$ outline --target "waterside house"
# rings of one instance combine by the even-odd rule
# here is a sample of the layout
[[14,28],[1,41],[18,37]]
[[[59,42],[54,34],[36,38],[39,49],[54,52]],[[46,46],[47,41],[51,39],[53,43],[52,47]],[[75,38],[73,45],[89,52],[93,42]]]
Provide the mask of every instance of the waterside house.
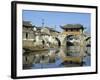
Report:
[[42,50],[47,49],[51,47],[57,47],[58,46],[58,42],[57,37],[59,33],[59,32],[51,28],[47,27],[38,27],[34,25],[30,24],[32,23],[28,21],[23,21],[23,49],[28,50]]

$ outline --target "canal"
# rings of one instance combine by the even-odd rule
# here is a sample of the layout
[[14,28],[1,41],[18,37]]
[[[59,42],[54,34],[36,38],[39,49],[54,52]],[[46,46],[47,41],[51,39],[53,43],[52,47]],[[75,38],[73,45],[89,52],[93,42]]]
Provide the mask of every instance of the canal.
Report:
[[[75,67],[90,66],[91,64],[91,56],[86,54],[82,59],[82,62],[80,63],[76,63],[71,61],[69,62],[64,62],[62,57],[60,56],[66,56],[65,53],[66,55],[66,50],[64,49],[56,48],[58,49],[52,48],[51,49],[40,51],[27,51],[23,53],[23,69],[32,69],[47,68],[53,68],[68,67]],[[75,52],[74,56],[76,54]]]

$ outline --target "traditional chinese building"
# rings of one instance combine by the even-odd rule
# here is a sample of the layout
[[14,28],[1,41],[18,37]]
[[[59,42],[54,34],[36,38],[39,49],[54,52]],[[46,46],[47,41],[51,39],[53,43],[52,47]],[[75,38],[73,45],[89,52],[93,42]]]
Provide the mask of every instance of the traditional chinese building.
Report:
[[62,46],[66,47],[66,56],[68,56],[72,58],[68,58],[68,57],[64,59],[67,60],[72,60],[73,61],[78,60],[77,63],[79,61],[80,62],[82,57],[84,56],[84,50],[85,52],[84,48],[85,50],[84,46],[85,48],[84,42],[85,44],[84,39],[83,33],[84,27],[80,24],[68,24],[60,27],[63,29],[63,33],[62,31],[61,35],[64,36],[62,42]]
[[79,24],[68,24],[60,27],[64,30],[63,33],[63,34],[72,35],[78,35],[82,34],[84,29],[83,25]]

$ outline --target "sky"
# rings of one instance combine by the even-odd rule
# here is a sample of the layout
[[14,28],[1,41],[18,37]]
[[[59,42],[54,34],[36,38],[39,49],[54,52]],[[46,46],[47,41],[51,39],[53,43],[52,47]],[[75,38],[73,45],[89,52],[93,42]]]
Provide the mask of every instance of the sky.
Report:
[[46,27],[50,27],[56,29],[56,30],[61,32],[62,31],[63,31],[60,27],[61,24],[62,26],[66,24],[79,24],[83,25],[86,29],[86,31],[90,33],[90,29],[91,25],[90,26],[91,22],[90,23],[91,19],[91,14],[87,13],[81,13],[67,12],[56,12],[52,11],[54,12],[50,11],[41,11],[27,10],[23,10],[22,16],[22,20],[25,21],[29,21],[33,23],[31,24],[41,27],[42,25],[43,20],[44,22],[44,26]]

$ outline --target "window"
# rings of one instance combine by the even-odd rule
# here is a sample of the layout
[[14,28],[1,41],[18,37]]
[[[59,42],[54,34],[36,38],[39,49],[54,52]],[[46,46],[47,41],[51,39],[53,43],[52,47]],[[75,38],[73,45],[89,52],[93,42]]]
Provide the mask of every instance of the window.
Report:
[[28,37],[28,33],[26,31],[26,40]]

